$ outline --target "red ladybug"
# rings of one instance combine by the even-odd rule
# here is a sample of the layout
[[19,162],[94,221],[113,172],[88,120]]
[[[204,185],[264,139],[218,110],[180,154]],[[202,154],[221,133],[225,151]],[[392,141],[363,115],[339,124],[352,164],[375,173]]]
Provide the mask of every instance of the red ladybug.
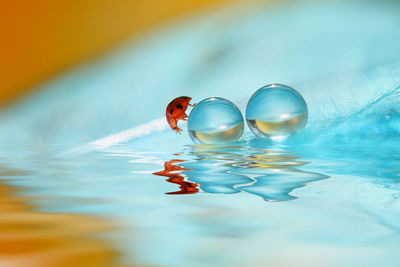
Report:
[[171,101],[167,107],[166,111],[166,115],[167,121],[172,130],[173,130],[179,134],[182,130],[177,125],[178,120],[182,120],[186,121],[188,117],[185,112],[186,112],[188,106],[195,106],[195,104],[191,104],[189,103],[192,99],[191,97],[183,96],[175,98],[172,102]]

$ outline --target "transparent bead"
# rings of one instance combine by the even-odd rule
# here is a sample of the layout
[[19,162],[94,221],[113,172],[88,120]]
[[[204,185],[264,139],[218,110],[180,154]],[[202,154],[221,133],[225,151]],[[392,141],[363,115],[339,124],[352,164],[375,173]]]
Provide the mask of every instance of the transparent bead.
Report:
[[303,97],[295,90],[288,86],[280,84],[270,84],[259,89],[252,95],[247,105],[246,112],[246,120],[249,127],[254,134],[262,138],[282,139],[290,135],[303,129],[307,122],[308,115],[308,111],[306,103]]
[[216,97],[212,97],[203,100],[196,105],[189,114],[188,123],[188,131],[191,138],[195,143],[204,143],[209,144],[224,143],[239,140],[243,134],[244,122],[243,117],[239,109],[231,102],[223,98]]

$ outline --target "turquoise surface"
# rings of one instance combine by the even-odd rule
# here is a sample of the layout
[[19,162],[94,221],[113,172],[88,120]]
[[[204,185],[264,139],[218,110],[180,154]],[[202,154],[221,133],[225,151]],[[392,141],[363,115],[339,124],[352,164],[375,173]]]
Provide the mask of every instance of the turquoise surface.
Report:
[[[94,214],[115,220],[121,227],[122,233],[106,237],[123,251],[121,261],[161,266],[347,266],[398,266],[398,249],[400,245],[400,152],[398,148],[400,137],[400,1],[308,1],[300,3],[280,5],[239,5],[181,21],[153,32],[138,42],[132,42],[105,57],[81,66],[43,85],[40,92],[3,111],[0,117],[0,163],[9,168],[27,171],[24,175],[1,177],[9,184],[26,188],[21,194],[41,197],[35,201],[40,210]],[[153,132],[153,121],[164,116],[166,105],[177,96],[188,95],[196,102],[211,96],[218,96],[233,100],[243,112],[249,98],[259,87],[271,83],[283,83],[297,89],[308,103],[309,119],[305,129],[285,142],[277,144],[256,138],[247,128],[242,141],[226,146],[194,145],[187,134],[177,135],[162,125]],[[133,127],[128,143],[119,135],[114,136],[113,142],[85,150],[86,144]],[[174,176],[167,172],[161,177],[152,173],[166,170],[168,163],[179,167]],[[199,189],[189,194],[163,194],[188,190]]]

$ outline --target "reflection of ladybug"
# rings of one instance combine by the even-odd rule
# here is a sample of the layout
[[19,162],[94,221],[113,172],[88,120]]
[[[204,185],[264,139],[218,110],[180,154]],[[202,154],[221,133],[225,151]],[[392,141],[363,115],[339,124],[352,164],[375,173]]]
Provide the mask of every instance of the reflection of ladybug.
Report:
[[196,105],[194,103],[193,105],[188,102],[190,102],[192,98],[190,97],[184,96],[180,96],[182,97],[175,98],[172,102],[171,101],[167,107],[166,111],[166,115],[167,121],[172,130],[173,130],[179,134],[182,130],[177,125],[178,120],[182,120],[186,121],[188,117],[185,112],[187,109],[188,105],[192,106]]
[[152,173],[155,175],[168,177],[167,182],[174,183],[180,185],[180,191],[166,193],[169,194],[193,194],[198,192],[199,191],[198,186],[200,186],[196,183],[184,180],[185,177],[180,173],[183,171],[190,171],[193,169],[188,169],[179,165],[176,164],[178,163],[185,162],[184,160],[174,159],[176,160],[172,160],[165,162],[163,171],[156,172]]

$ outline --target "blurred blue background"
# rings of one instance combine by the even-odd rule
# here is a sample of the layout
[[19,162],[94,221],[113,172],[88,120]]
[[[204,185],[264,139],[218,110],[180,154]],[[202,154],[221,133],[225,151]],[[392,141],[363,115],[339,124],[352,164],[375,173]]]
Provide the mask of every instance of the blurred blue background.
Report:
[[[196,102],[210,96],[220,96],[232,100],[243,110],[247,100],[256,89],[268,83],[278,82],[290,85],[299,91],[305,98],[309,107],[309,127],[327,126],[322,123],[349,118],[383,96],[397,89],[399,85],[399,42],[399,1],[328,1],[318,2],[308,1],[304,2],[271,5],[261,3],[241,4],[209,13],[195,18],[188,18],[157,30],[138,41],[104,57],[83,65],[40,87],[40,92],[21,101],[0,116],[1,142],[28,145],[58,145],[77,146],[148,122],[163,117],[166,105],[176,96],[189,95]],[[397,101],[389,96],[367,111],[374,113],[398,113]],[[349,132],[363,127],[358,124],[356,129],[349,128]],[[397,123],[390,122],[391,126],[397,128]]]

